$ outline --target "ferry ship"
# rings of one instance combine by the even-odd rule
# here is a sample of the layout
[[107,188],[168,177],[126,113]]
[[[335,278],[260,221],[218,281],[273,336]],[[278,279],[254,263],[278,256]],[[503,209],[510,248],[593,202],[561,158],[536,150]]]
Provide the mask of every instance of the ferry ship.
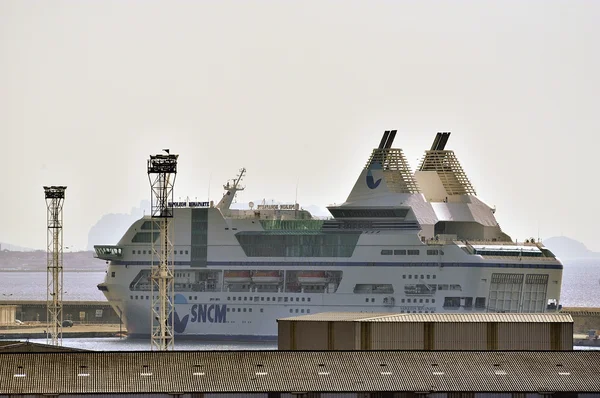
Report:
[[[220,202],[173,202],[174,250],[174,336],[239,339],[276,339],[278,318],[332,311],[391,313],[547,312],[559,310],[563,266],[553,253],[534,239],[516,242],[503,232],[495,217],[495,210],[480,200],[453,151],[445,148],[451,133],[438,133],[430,149],[425,152],[417,171],[412,172],[402,150],[392,146],[397,130],[385,132],[378,147],[373,150],[344,204],[328,206],[331,218],[315,217],[298,205],[248,204],[247,208],[237,209],[231,207],[237,192],[243,190],[241,183],[245,170],[225,186]],[[158,232],[152,230],[152,217],[145,216],[132,224],[116,246],[95,245],[96,256],[108,263],[105,281],[98,286],[125,324],[130,335],[151,335],[151,294],[152,239],[158,239]]]

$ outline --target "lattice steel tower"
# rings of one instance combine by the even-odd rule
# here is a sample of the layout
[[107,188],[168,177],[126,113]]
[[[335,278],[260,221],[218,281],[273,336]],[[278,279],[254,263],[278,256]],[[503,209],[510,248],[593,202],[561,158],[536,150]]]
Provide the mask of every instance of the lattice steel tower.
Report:
[[46,204],[47,206],[47,321],[48,325],[47,329],[47,343],[54,345],[62,345],[63,297],[63,206],[65,195],[66,186],[44,186]]
[[151,325],[152,329],[151,349],[166,350],[174,350],[174,334],[173,330],[174,318],[174,273],[173,236],[172,220],[173,216],[173,189],[177,171],[177,163],[178,155],[169,154],[169,150],[165,149],[166,155],[152,155],[148,161],[148,175],[151,187],[152,247],[151,289],[152,293]]

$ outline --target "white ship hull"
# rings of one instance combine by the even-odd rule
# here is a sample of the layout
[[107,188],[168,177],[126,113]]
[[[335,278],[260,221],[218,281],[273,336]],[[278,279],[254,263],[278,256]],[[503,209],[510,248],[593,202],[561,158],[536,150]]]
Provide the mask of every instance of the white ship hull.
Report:
[[[393,136],[386,132],[379,148],[375,149],[346,202],[329,208],[334,218],[326,220],[314,218],[297,205],[264,205],[244,210],[229,209],[241,178],[232,185],[225,185],[226,192],[218,204],[173,203],[174,254],[168,259],[174,262],[174,335],[181,337],[247,339],[276,338],[278,318],[332,311],[411,313],[474,312],[544,312],[558,310],[562,277],[562,263],[548,250],[536,242],[514,243],[500,228],[494,216],[495,211],[479,200],[452,152],[444,149],[448,136],[439,134],[413,177],[400,150],[390,148]],[[96,246],[97,256],[109,262],[105,281],[99,286],[132,335],[150,335],[152,328],[151,306],[153,293],[151,289],[152,239],[159,239],[150,217],[146,216],[134,223],[115,246]]]

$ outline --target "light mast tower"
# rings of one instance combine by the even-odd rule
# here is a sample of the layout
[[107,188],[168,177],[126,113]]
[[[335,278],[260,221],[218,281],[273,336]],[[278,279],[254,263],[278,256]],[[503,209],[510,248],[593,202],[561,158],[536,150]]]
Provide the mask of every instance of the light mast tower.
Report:
[[44,186],[46,204],[47,206],[47,317],[48,329],[46,335],[48,344],[56,345],[57,346],[62,345],[63,289],[63,208],[66,186]]
[[174,318],[174,266],[173,243],[173,229],[171,223],[173,215],[173,189],[177,171],[177,163],[178,155],[169,154],[169,149],[165,149],[166,154],[151,155],[148,161],[147,171],[151,187],[152,249],[151,288],[152,296],[151,307],[151,350],[174,350],[174,334],[173,330]]

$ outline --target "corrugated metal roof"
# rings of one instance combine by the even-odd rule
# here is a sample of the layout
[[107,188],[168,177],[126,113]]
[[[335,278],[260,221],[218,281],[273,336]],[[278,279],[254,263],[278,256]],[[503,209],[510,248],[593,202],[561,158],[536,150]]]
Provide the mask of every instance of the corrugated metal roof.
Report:
[[386,316],[391,314],[389,313],[374,313],[352,312],[324,312],[318,313],[291,317],[281,318],[277,320],[294,321],[358,321],[358,320],[370,318],[378,316]]
[[77,351],[86,352],[90,350],[88,350],[66,347],[60,346],[56,346],[45,344],[38,343],[17,341],[10,341],[0,341],[0,352],[4,353],[27,352],[72,352]]
[[600,351],[530,352],[380,351],[273,351],[173,352],[99,352],[0,354],[0,394],[164,393],[289,392],[295,391],[314,392],[430,391],[447,392],[518,392],[563,391],[586,392],[600,391]]
[[419,314],[409,313],[370,313],[336,312],[321,313],[278,319],[285,321],[343,321],[366,322],[442,322],[446,323],[459,322],[471,322],[480,323],[491,322],[504,323],[508,322],[513,323],[574,323],[570,314],[558,313],[459,313],[455,314],[449,313],[423,313]]

